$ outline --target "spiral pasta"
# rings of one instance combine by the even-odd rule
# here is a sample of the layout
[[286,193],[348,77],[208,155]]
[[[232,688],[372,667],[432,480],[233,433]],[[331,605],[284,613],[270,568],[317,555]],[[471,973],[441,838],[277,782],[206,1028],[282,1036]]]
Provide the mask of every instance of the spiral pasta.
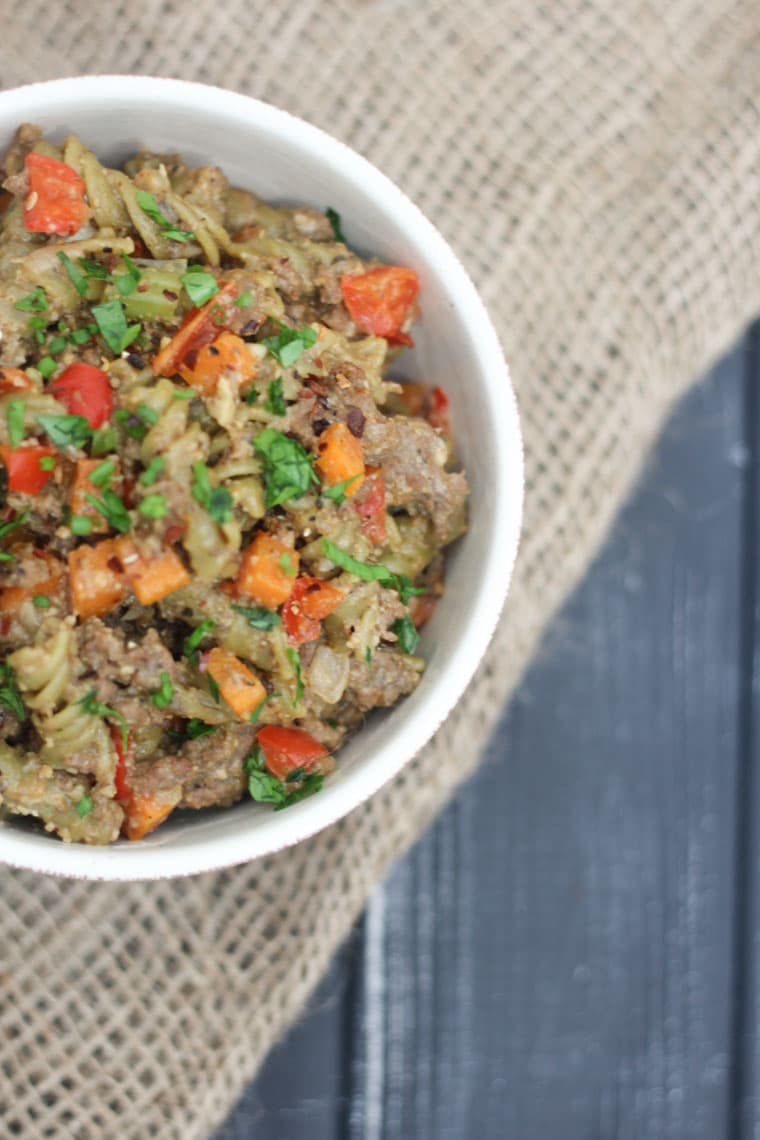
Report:
[[43,628],[37,644],[19,649],[7,658],[26,705],[31,711],[31,719],[42,741],[40,760],[54,768],[70,767],[74,755],[82,757],[79,767],[93,772],[97,785],[104,791],[113,790],[114,756],[109,733],[102,716],[83,707],[89,691],[85,685],[75,683],[76,672],[74,635],[72,627],[63,623],[51,636]]

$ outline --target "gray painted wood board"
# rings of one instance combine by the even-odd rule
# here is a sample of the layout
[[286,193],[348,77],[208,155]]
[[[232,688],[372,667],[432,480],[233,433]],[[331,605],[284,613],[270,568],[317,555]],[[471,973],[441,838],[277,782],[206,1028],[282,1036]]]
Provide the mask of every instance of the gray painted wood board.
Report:
[[757,1122],[758,931],[760,868],[756,822],[757,690],[758,402],[760,361],[748,338],[676,411],[639,486],[586,580],[558,618],[492,740],[485,764],[380,889],[303,1018],[272,1054],[217,1140],[681,1140],[760,1137]]

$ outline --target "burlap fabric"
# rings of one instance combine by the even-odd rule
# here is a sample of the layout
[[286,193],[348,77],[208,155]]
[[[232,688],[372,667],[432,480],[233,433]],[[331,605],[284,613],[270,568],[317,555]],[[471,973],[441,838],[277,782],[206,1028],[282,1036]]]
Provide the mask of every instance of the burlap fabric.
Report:
[[477,761],[479,749],[550,616],[586,567],[672,401],[734,338],[760,307],[760,13],[754,0],[536,0],[409,2],[386,0],[180,2],[145,0],[107,4],[2,1],[3,85],[85,72],[131,71],[196,78],[255,94],[316,122],[366,154],[400,184],[442,229],[473,274],[503,336],[520,397],[529,469],[525,537],[507,612],[484,665],[454,715],[404,775],[346,820],[296,849],[244,868],[177,882],[131,886],[78,884],[5,870],[2,875],[1,1135],[39,1137],[202,1138],[221,1120],[268,1048],[295,1016],[389,862],[413,840]]

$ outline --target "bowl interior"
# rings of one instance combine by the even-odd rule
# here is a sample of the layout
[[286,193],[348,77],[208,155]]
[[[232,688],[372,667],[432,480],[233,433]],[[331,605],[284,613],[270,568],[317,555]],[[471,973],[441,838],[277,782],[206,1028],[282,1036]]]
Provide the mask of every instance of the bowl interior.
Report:
[[317,796],[279,814],[246,802],[230,810],[180,816],[140,843],[93,849],[64,844],[8,822],[0,827],[0,860],[44,871],[100,878],[148,878],[189,873],[240,862],[293,843],[341,817],[389,779],[426,742],[460,696],[485,649],[506,593],[518,541],[522,496],[522,454],[515,401],[496,335],[471,282],[443,239],[404,195],[362,158],[322,132],[270,106],[220,90],[175,81],[120,77],[98,77],[41,84],[0,94],[0,147],[5,147],[19,121],[37,121],[55,141],[74,131],[106,162],[117,163],[142,147],[181,153],[190,164],[219,164],[232,182],[280,203],[303,203],[340,212],[348,243],[387,262],[412,266],[420,274],[422,319],[414,330],[415,348],[401,357],[396,373],[443,387],[450,397],[457,450],[471,485],[469,533],[448,553],[446,594],[420,644],[429,665],[417,690],[393,711],[371,717],[361,732],[340,751],[339,770]]

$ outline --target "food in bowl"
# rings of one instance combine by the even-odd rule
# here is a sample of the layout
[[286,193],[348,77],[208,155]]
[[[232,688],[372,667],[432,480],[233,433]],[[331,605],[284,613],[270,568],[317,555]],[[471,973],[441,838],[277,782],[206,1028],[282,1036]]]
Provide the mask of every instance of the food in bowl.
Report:
[[450,467],[450,435],[445,394],[388,378],[417,316],[418,281],[412,269],[365,261],[346,245],[335,212],[274,206],[230,185],[217,167],[188,168],[179,156],[140,152],[121,170],[109,170],[74,136],[57,148],[25,124],[5,158],[5,200],[0,225],[0,546],[0,707],[0,791],[4,814],[32,816],[65,840],[99,844],[144,837],[177,809],[232,805],[244,796],[282,808],[318,790],[339,746],[373,708],[392,706],[416,687],[425,664],[416,652],[418,634],[443,588],[443,549],[465,530],[466,479]]

